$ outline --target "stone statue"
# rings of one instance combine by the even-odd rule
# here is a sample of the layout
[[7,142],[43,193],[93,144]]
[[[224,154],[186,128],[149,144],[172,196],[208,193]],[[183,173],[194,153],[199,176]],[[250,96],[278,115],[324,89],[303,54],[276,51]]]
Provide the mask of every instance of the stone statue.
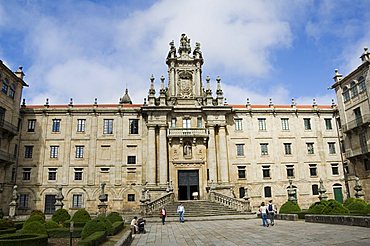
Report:
[[191,157],[192,153],[192,148],[190,144],[188,143],[184,145],[184,156],[189,157]]
[[200,49],[200,43],[198,42],[196,42],[194,52],[193,50],[193,54],[194,58],[202,58],[202,53]]
[[355,178],[355,183],[354,190],[356,191],[355,196],[356,198],[360,198],[364,196],[363,192],[361,191],[363,190],[362,186],[358,177]]
[[170,46],[170,50],[168,54],[168,58],[175,58],[176,56],[176,48],[174,44],[174,43],[173,39],[169,44]]
[[189,54],[190,54],[191,50],[190,43],[190,39],[185,35],[187,34],[182,34],[180,40],[180,45],[179,50],[180,56],[182,53]]
[[58,192],[55,198],[56,199],[55,204],[55,208],[56,210],[61,209],[62,209],[64,205],[62,201],[63,201],[64,197],[62,193],[62,187],[60,186],[57,187]]
[[14,185],[12,195],[12,200],[17,202],[19,197],[19,193],[17,191],[17,185]]
[[326,190],[323,184],[323,179],[322,181],[321,177],[319,182],[320,184],[318,192],[321,194],[319,194],[319,198],[320,202],[322,200],[327,200],[328,196],[326,194]]
[[151,200],[151,197],[149,191],[150,190],[146,190],[145,196],[145,200],[148,202],[152,201]]

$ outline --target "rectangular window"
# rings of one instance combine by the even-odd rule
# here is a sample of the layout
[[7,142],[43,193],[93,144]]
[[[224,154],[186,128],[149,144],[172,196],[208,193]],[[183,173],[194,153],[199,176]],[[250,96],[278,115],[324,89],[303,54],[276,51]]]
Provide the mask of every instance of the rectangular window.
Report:
[[319,195],[318,186],[319,185],[316,184],[312,185],[312,195]]
[[293,178],[294,176],[294,165],[286,165],[287,177],[289,178]]
[[264,118],[259,118],[258,120],[259,130],[262,131],[266,131],[266,119]]
[[59,146],[50,146],[50,158],[58,158],[58,154]]
[[16,170],[13,166],[11,174],[11,182],[15,182],[16,178]]
[[176,118],[172,118],[171,121],[171,128],[176,128]]
[[356,84],[352,84],[351,87],[351,96],[353,97],[357,97],[358,95],[358,89]]
[[57,176],[57,168],[48,168],[48,180],[52,181],[56,180]]
[[84,146],[76,146],[76,158],[83,158],[84,156]]
[[304,121],[304,129],[307,130],[311,130],[312,129],[311,126],[311,119],[309,118],[305,118],[303,119]]
[[136,164],[136,156],[128,156],[127,159],[127,164]]
[[358,88],[359,86],[359,91],[360,93],[366,90],[365,80],[361,80],[360,82],[359,80]]
[[2,88],[2,92],[6,94],[7,94],[8,90],[8,85],[4,83],[3,82]]
[[15,94],[15,90],[12,88],[10,88],[9,91],[9,97],[13,99],[14,99]]
[[135,194],[128,194],[127,200],[130,202],[136,201],[135,200]]
[[23,168],[22,180],[30,180],[31,174],[31,168]]
[[35,119],[30,119],[32,120],[28,120],[28,126],[27,131],[29,132],[33,132],[35,131],[36,121]]
[[84,119],[78,119],[77,122],[77,132],[85,132],[86,120]]
[[238,156],[244,156],[244,144],[236,144],[237,157]]
[[268,155],[268,144],[266,143],[262,143],[260,144],[261,150],[261,155]]
[[104,124],[103,133],[106,134],[113,134],[113,119],[104,119]]
[[191,128],[191,119],[190,118],[187,118],[183,119],[183,128]]
[[285,156],[286,155],[291,155],[292,154],[291,147],[291,143],[284,143]]
[[139,120],[137,119],[130,119],[129,122],[130,130],[129,128],[129,133],[132,134],[138,134],[139,132]]
[[238,131],[242,131],[243,130],[242,125],[242,119],[235,119],[235,130]]
[[362,115],[360,107],[356,108],[354,110],[355,119],[357,126],[361,125],[363,121],[362,120]]
[[53,119],[52,128],[52,132],[60,132],[60,124],[61,120],[59,119]]
[[29,208],[29,194],[20,194],[19,199],[19,208],[21,209],[25,209]]
[[315,164],[309,164],[309,169],[311,178],[312,177],[317,177],[317,165]]
[[270,173],[270,166],[268,165],[264,165],[266,166],[262,166],[263,178],[271,178]]
[[74,180],[80,181],[81,179],[82,181],[83,175],[83,168],[74,168]]
[[329,150],[329,154],[336,154],[335,146],[335,142],[329,142],[328,145]]
[[82,208],[83,203],[82,194],[73,194],[73,198],[72,207],[75,208]]
[[245,179],[246,177],[246,170],[245,166],[238,166],[238,178],[241,179]]
[[24,158],[32,158],[33,154],[33,147],[35,146],[25,146],[25,153]]
[[197,128],[202,128],[203,127],[202,122],[202,117],[198,117],[197,120]]
[[308,154],[314,154],[314,143],[306,143],[307,147],[307,150]]
[[330,119],[325,119],[325,122],[326,130],[332,130],[332,120]]
[[267,198],[272,197],[272,193],[271,188],[270,186],[266,186],[265,188],[264,186],[264,197]]
[[331,163],[332,175],[339,175],[339,168],[337,163],[333,163],[332,165]]
[[345,103],[346,102],[350,100],[350,94],[348,89],[344,91],[342,95],[343,95],[343,99]]
[[281,121],[282,126],[282,130],[289,130],[289,119],[287,118],[282,118]]

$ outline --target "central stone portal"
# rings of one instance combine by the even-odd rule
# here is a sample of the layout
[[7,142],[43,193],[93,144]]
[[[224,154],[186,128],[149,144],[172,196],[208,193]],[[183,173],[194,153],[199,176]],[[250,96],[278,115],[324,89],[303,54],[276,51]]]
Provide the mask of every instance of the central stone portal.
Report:
[[199,195],[199,171],[197,170],[179,170],[178,173],[178,199],[181,200],[193,200],[194,198],[192,194],[194,193],[192,192],[197,192]]

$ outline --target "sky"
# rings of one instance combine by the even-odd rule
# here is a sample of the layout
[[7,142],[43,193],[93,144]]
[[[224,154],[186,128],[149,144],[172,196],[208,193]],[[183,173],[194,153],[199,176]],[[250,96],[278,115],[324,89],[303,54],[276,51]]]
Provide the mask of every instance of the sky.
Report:
[[188,0],[184,1],[174,0],[106,0],[62,0],[58,1],[38,0],[0,0],[0,59],[13,71],[22,65],[29,87],[24,89],[23,94],[27,104],[44,104],[47,97],[51,104],[68,104],[71,97],[75,104],[92,104],[97,97],[99,103],[118,103],[127,87],[133,103],[142,104],[148,92],[151,74],[155,77],[155,86],[158,94],[161,74],[167,78],[166,56],[169,50],[169,42],[173,40],[178,48],[181,34],[186,32],[193,49],[196,41],[200,43],[204,61],[202,72],[204,85],[206,76],[210,76],[215,97],[216,76],[221,76],[221,85],[228,104],[245,104],[248,97],[252,104],[268,104],[271,97],[273,104],[290,104],[292,97],[299,104],[311,104],[314,97],[318,104],[330,104],[335,95],[334,91],[328,89],[333,83],[334,69],[338,69],[341,74],[346,75],[361,64],[360,56],[364,47],[370,46],[370,10],[370,0]]

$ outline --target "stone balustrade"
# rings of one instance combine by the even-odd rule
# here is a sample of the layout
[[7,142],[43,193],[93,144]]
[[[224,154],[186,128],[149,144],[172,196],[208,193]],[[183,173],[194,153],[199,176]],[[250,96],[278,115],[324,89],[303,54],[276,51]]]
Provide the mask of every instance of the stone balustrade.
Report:
[[169,129],[168,130],[168,137],[208,137],[208,133],[207,129],[203,128],[171,128]]
[[238,199],[224,195],[225,194],[218,193],[214,191],[210,191],[209,201],[210,199],[210,201],[218,203],[230,208],[234,209],[241,212],[249,212],[251,211],[250,202],[248,201]]
[[140,206],[141,208],[141,213],[143,216],[148,215],[150,215],[154,213],[158,213],[159,209],[167,204],[172,203],[174,200],[174,193],[172,192],[170,192],[160,197],[159,198],[149,202],[142,202]]

